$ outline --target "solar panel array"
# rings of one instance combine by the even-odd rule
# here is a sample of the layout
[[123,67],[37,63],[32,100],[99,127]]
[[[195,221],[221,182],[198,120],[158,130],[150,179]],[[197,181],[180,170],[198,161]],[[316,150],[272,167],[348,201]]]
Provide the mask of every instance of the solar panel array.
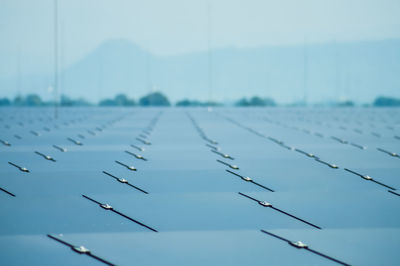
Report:
[[398,265],[400,261],[400,176],[400,109],[351,108],[247,108],[184,109],[172,108],[61,108],[59,119],[54,119],[50,108],[1,108],[0,113],[0,264],[8,265],[168,265]]

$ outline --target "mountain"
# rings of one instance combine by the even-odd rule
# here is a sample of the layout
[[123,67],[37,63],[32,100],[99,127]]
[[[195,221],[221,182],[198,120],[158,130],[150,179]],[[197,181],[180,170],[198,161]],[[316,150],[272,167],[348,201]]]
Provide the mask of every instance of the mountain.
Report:
[[[335,43],[289,46],[269,46],[245,49],[227,48],[195,53],[170,56],[156,56],[125,40],[111,40],[102,44],[89,54],[60,73],[60,91],[72,97],[84,97],[92,101],[113,96],[118,93],[125,93],[131,97],[137,98],[153,90],[160,90],[169,96],[173,101],[184,98],[208,100],[209,94],[209,58],[211,63],[212,100],[229,100],[256,95],[273,98],[278,102],[298,101],[303,99],[304,76],[306,78],[307,96],[309,101],[318,101],[351,99],[357,102],[371,102],[376,96],[383,95],[400,97],[400,40],[388,40],[345,43]],[[51,75],[42,74],[26,77],[24,83],[29,83],[32,90],[46,95],[46,88],[52,79]],[[5,93],[15,90],[16,84],[15,80],[0,80],[0,85]],[[308,66],[304,73],[304,65]]]

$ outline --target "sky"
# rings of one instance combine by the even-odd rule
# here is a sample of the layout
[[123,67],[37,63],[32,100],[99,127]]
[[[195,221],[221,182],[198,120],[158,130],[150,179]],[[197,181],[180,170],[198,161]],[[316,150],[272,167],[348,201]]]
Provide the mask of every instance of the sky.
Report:
[[[230,47],[245,48],[269,45],[287,45],[307,43],[342,42],[369,40],[400,39],[400,0],[394,0],[273,0],[217,0],[213,1],[187,0],[58,0],[59,20],[59,34],[60,48],[63,52],[62,65],[67,66],[85,56],[105,41],[111,39],[126,39],[157,55],[175,55],[207,50],[209,46],[213,48]],[[42,72],[51,69],[53,60],[54,0],[0,0],[0,59],[0,78],[4,77],[15,76],[18,58],[23,61],[20,65],[24,73]]]
[[[157,0],[58,0],[59,4],[60,38],[64,39],[70,60],[74,61],[86,54],[105,40],[113,38],[125,38],[157,54],[178,54],[207,49],[208,41],[208,12],[210,13],[211,35],[210,42],[213,47],[224,47],[228,46],[243,47],[289,44],[307,42],[345,41],[396,38],[400,38],[400,0],[282,0],[278,1],[260,0],[218,0],[214,1],[172,0],[167,1]],[[0,5],[0,34],[1,38],[0,49],[1,53],[13,53],[18,47],[25,52],[45,56],[51,50],[53,33],[53,0],[1,0]]]

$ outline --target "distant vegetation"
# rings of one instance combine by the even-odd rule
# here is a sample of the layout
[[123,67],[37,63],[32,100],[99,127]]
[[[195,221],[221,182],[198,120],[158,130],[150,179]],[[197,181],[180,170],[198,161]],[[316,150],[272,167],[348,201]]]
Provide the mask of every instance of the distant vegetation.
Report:
[[140,98],[139,101],[140,106],[169,106],[171,105],[170,102],[166,96],[159,92],[154,92]]
[[339,107],[351,107],[355,106],[354,102],[349,100],[345,100],[347,101],[340,101],[336,103],[336,106]]
[[22,96],[18,96],[14,98],[13,105],[18,106],[44,106],[45,104],[40,97],[36,94],[28,94],[28,95],[24,97]]
[[276,104],[274,100],[270,98],[261,98],[257,96],[255,96],[249,99],[243,98],[239,100],[235,103],[236,106],[243,107],[261,107],[272,106],[276,106]]
[[11,101],[7,98],[0,98],[0,106],[7,106],[11,105]]
[[[61,95],[59,103],[60,106],[68,107],[91,106],[114,107],[118,106],[125,107],[140,106],[144,107],[149,106],[170,106],[172,105],[168,98],[160,92],[152,92],[140,98],[136,101],[124,94],[118,94],[113,98],[101,100],[98,104],[93,104],[82,98],[71,98],[65,95]],[[40,96],[36,94],[29,94],[25,96],[18,96],[13,99],[4,98],[0,98],[0,106],[50,106],[54,105],[54,101],[43,101]],[[242,98],[235,102],[233,106],[244,107],[270,107],[277,106],[276,102],[270,98],[263,98],[256,96],[249,98]],[[184,99],[175,103],[175,106],[180,107],[210,107],[225,106],[222,103]],[[400,107],[400,99],[391,97],[380,96],[373,101],[372,106],[379,107],[387,107],[396,106]],[[325,106],[348,107],[357,106],[352,100],[347,100],[326,104],[312,104],[312,106]],[[285,106],[304,106],[304,103],[300,104],[293,103]],[[365,107],[371,106],[371,104],[364,104]]]
[[210,106],[214,107],[216,106],[220,106],[224,105],[220,103],[207,101],[208,102],[203,102],[195,100],[183,99],[185,100],[181,100],[176,103],[176,106],[181,107],[205,107]]
[[127,96],[123,94],[119,94],[112,99],[105,99],[101,101],[100,101],[99,105],[102,106],[138,106],[136,105],[143,106],[169,106],[171,105],[168,99],[165,95],[160,92],[155,92],[144,96],[140,98],[138,103],[136,103],[134,99],[131,99],[127,97]]
[[99,102],[99,106],[135,106],[136,104],[136,103],[133,99],[129,99],[126,95],[123,94],[119,94],[112,99],[105,99]]
[[76,99],[72,99],[67,96],[63,95],[61,95],[60,104],[62,106],[82,106],[91,106],[91,104],[89,102],[82,98]]
[[[54,105],[54,101],[43,101],[39,95],[35,94],[29,94],[25,96],[18,96],[11,100],[7,98],[1,98],[0,101],[0,106],[47,106]],[[91,104],[85,100],[80,98],[81,99],[72,99],[64,95],[61,95],[59,104],[61,105],[59,106],[90,106]]]
[[382,96],[381,97],[377,97],[374,102],[373,105],[377,107],[387,107],[396,106],[400,106],[400,99],[390,97],[386,97]]

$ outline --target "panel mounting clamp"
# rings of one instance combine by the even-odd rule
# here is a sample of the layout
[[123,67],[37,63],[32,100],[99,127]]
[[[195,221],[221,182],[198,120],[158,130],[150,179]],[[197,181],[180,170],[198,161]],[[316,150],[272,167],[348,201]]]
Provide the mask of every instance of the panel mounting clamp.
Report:
[[259,200],[243,193],[239,192],[238,193],[238,194],[251,200],[256,202],[260,205],[264,207],[270,208],[272,209],[288,216],[304,223],[308,225],[318,229],[322,229],[322,228],[307,221],[291,214],[278,208],[273,206],[271,203],[264,201]]
[[229,170],[226,170],[227,172],[236,176],[240,178],[244,181],[252,183],[269,191],[273,192],[275,191],[271,189],[254,181],[252,178],[245,176],[243,176],[239,174]]
[[236,170],[239,170],[239,167],[237,165],[233,165],[217,159],[216,161],[229,167]]
[[120,178],[105,171],[103,171],[103,173],[111,177],[117,181],[123,184],[125,184],[134,188],[137,190],[138,190],[146,194],[150,194],[148,192],[134,185],[130,184],[128,180],[124,178]]
[[90,250],[83,246],[76,246],[63,240],[59,237],[56,237],[52,235],[48,234],[47,235],[48,237],[70,248],[75,252],[82,255],[86,255],[103,263],[107,265],[113,266],[116,265],[112,263],[93,254]]
[[158,232],[157,230],[149,226],[145,225],[145,224],[134,219],[120,212],[115,209],[110,205],[105,203],[102,203],[91,198],[85,195],[82,195],[82,196],[90,201],[95,203],[99,206],[104,209],[115,213],[133,222],[150,230],[154,232]]
[[296,248],[306,250],[320,256],[325,258],[342,265],[349,266],[351,265],[327,255],[324,254],[311,248],[306,244],[301,241],[292,241],[278,235],[272,233],[265,230],[259,230],[263,233],[266,234],[283,241]]
[[20,171],[28,173],[31,172],[27,169],[28,168],[22,167],[11,162],[8,162],[9,164],[19,169]]
[[119,164],[123,166],[132,171],[137,171],[137,170],[134,166],[130,166],[117,160],[115,161],[118,165]]

